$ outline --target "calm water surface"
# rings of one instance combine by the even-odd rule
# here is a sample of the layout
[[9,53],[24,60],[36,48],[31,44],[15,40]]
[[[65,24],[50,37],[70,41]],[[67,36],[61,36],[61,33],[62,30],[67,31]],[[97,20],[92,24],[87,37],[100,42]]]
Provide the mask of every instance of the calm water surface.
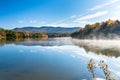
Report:
[[[112,75],[119,78],[117,79],[120,80],[120,48],[118,47],[113,48],[109,47],[103,47],[105,44],[100,43],[100,45],[96,47],[96,45],[94,45],[94,42],[92,45],[87,42],[87,43],[69,38],[51,38],[47,40],[33,41],[35,40],[29,40],[17,42],[6,42],[2,41],[0,45],[0,80],[83,80],[81,79],[87,80],[91,80],[94,78],[93,77],[92,73],[88,71],[87,66],[88,61],[91,59],[95,60],[96,64],[97,63],[102,59],[106,62],[105,63],[109,65],[109,70],[111,71],[111,75]],[[102,70],[98,68],[95,68],[94,72],[97,78],[105,79],[105,77]],[[107,43],[107,44],[111,44],[112,43]],[[108,45],[111,46],[113,45]]]

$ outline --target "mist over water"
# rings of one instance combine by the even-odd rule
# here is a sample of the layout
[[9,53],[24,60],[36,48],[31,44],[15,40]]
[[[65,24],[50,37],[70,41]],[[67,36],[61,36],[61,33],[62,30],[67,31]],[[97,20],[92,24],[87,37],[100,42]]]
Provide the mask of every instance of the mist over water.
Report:
[[92,48],[106,49],[110,49],[119,50],[120,52],[120,40],[101,40],[103,39],[99,40],[101,39],[97,40],[93,39],[94,40],[86,39],[81,39],[83,40],[77,39],[72,39],[73,43],[77,45],[83,45],[81,46],[85,45]]

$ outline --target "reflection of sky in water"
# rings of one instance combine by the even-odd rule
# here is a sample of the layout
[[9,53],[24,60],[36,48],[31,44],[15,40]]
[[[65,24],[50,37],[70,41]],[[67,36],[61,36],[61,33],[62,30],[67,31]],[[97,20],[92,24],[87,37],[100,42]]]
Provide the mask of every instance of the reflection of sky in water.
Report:
[[58,46],[67,45],[71,45],[72,44],[70,36],[69,38],[64,38],[66,37],[62,38],[50,38],[46,40],[34,41],[35,40],[31,41],[17,42],[13,43],[17,45],[31,46],[38,46],[36,45],[40,46],[38,45],[45,46]]
[[[103,55],[99,55],[98,57],[98,55],[91,52],[87,53],[86,52],[83,48],[80,48],[76,46],[63,46],[59,47],[47,47],[54,50],[55,49],[59,51],[63,51],[64,54],[64,51],[68,51],[65,53],[68,53],[68,55],[74,58],[78,58],[79,59],[83,58],[86,59],[87,57],[88,60],[92,58],[93,59],[97,61],[102,60],[103,60],[109,65],[110,71],[111,71],[117,75],[119,75],[120,78],[120,57],[117,58],[113,57],[111,58]],[[70,53],[72,54],[69,54]]]
[[[92,52],[88,52],[88,54],[84,49],[77,46],[71,44],[67,45],[67,44],[59,46],[58,45],[50,46],[42,46],[38,45],[30,46],[25,46],[12,44],[8,44],[1,47],[0,48],[0,80],[40,80],[75,80],[88,79],[92,78],[92,76],[90,72],[88,71],[87,67],[87,63],[91,58],[94,59],[97,64],[99,60],[104,59],[107,64],[109,65],[110,71],[111,71],[113,75],[117,74],[120,78],[120,57],[117,58],[113,57],[111,58],[101,54],[99,55],[96,54]],[[95,68],[95,72],[98,78],[104,78],[103,72],[98,67],[96,70]],[[65,44],[67,42],[66,40]]]

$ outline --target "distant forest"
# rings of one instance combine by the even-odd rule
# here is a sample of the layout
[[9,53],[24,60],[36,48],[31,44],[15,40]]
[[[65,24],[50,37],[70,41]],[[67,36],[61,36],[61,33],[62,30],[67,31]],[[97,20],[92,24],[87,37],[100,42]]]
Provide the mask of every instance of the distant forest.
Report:
[[7,29],[0,28],[0,39],[13,40],[18,40],[26,38],[34,38],[32,39],[38,38],[42,38],[55,37],[68,37],[72,34],[68,33],[49,33],[35,32],[37,33],[28,31],[23,31],[9,30],[5,30]]
[[11,30],[7,30],[0,28],[0,39],[13,40],[24,38],[43,38],[43,37],[47,38],[49,36],[47,34],[43,33],[35,33],[27,32],[23,32]]

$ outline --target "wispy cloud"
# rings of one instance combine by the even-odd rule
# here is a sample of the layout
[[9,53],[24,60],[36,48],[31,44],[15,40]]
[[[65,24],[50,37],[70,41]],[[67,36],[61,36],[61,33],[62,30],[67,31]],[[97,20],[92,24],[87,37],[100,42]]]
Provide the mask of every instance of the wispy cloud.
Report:
[[56,24],[55,23],[51,24],[46,24],[43,26],[48,26],[61,27],[74,27],[76,25],[72,23],[63,23],[65,22]]
[[93,14],[86,15],[76,19],[77,20],[72,21],[75,22],[82,22],[80,21],[84,22],[83,21],[86,22],[87,22],[87,20],[91,19],[102,16],[108,13],[108,11],[99,11],[101,12],[97,12]]
[[[59,21],[54,24],[51,25],[60,26],[78,26],[83,27],[87,24],[91,24],[96,22],[97,20],[97,22],[102,21],[104,21],[108,19],[120,19],[118,12],[119,14],[120,12],[119,13],[120,5],[116,3],[119,1],[120,1],[120,0],[107,0],[108,2],[94,6],[93,8],[89,9],[90,11],[85,12],[82,14],[76,15],[78,14],[74,14],[68,17],[63,19],[64,20]],[[115,7],[112,9],[107,6],[113,6],[114,4]],[[98,10],[102,9],[102,8],[105,10],[101,11],[95,12]],[[104,9],[106,6],[107,10]]]
[[88,10],[92,10],[91,11],[99,9],[112,4],[118,2],[120,0],[110,0],[110,1],[103,4],[98,5]]
[[73,15],[69,18],[73,18],[77,17],[77,15]]
[[109,12],[107,11],[99,11],[101,12],[97,12],[92,14],[80,15],[73,15],[68,17],[64,19],[54,23],[49,23],[51,24],[47,23],[49,24],[44,24],[44,26],[53,26],[58,27],[56,26],[69,27],[76,27],[74,26],[80,27],[78,26],[83,27],[84,27],[84,25],[89,23],[90,24],[94,22],[91,22],[88,20],[100,17],[105,15]]

